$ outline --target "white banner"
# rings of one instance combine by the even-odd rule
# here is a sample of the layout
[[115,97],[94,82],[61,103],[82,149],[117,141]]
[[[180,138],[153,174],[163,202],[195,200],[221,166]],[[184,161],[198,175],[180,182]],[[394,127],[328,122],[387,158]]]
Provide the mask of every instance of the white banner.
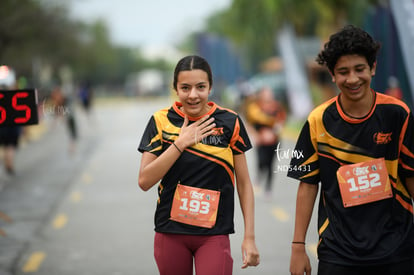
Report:
[[290,27],[284,27],[282,31],[278,34],[277,40],[284,65],[286,78],[287,90],[287,95],[290,109],[293,115],[298,118],[306,118],[312,109],[313,105],[310,93],[309,83],[306,74],[304,60],[301,60],[298,51],[294,33]]
[[395,21],[404,61],[409,83],[411,90],[413,101],[414,99],[414,34],[414,0],[390,0],[391,7],[391,11],[393,15]]

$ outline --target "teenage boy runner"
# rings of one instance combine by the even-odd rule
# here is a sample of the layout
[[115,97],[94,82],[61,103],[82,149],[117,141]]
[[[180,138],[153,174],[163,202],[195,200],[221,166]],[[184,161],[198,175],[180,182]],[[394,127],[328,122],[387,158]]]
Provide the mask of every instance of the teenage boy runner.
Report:
[[287,175],[300,181],[297,194],[295,227],[293,239],[290,269],[291,274],[311,274],[311,268],[305,247],[306,235],[320,183],[321,189],[318,214],[318,231],[319,235],[318,252],[318,274],[352,275],[361,274],[405,275],[414,274],[414,232],[412,199],[414,195],[414,120],[412,114],[406,104],[392,97],[374,91],[369,87],[376,70],[376,55],[381,45],[362,29],[352,26],[347,26],[337,33],[332,35],[316,59],[318,63],[326,66],[340,91],[339,95],[316,108],[312,111],[299,136],[295,150],[302,153],[291,160],[291,170]]

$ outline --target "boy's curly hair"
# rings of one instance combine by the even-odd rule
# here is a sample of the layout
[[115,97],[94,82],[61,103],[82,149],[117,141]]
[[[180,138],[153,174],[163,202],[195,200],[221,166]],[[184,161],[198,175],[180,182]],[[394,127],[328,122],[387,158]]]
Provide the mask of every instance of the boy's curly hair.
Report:
[[368,33],[361,29],[352,25],[347,25],[340,31],[330,36],[329,41],[324,45],[324,49],[317,55],[316,61],[321,65],[326,65],[331,73],[334,74],[334,68],[338,60],[341,56],[355,54],[360,55],[365,57],[371,69],[372,68],[379,50],[381,46],[379,42],[374,40]]

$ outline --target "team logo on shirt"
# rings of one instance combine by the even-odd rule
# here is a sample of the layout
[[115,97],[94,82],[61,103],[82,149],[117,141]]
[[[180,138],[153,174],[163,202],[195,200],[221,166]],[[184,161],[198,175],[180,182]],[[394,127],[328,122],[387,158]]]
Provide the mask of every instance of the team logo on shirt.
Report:
[[218,128],[217,126],[216,128],[212,128],[212,133],[211,135],[204,138],[203,137],[202,143],[205,144],[214,145],[218,145],[223,143],[223,140],[222,140],[224,133],[223,127]]
[[213,133],[212,134],[213,136],[217,136],[225,134],[224,133],[223,127],[219,127],[221,128],[212,128]]
[[375,143],[378,144],[387,144],[391,141],[391,137],[392,133],[388,133],[378,132],[374,134],[373,138]]

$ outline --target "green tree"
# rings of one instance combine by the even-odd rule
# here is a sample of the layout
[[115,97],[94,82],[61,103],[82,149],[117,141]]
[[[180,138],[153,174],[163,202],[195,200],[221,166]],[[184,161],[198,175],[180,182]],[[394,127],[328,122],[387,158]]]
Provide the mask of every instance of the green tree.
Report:
[[105,21],[99,20],[92,23],[87,23],[73,20],[68,16],[67,1],[45,0],[0,0],[0,63],[12,66],[19,75],[23,75],[33,80],[34,84],[38,84],[37,80],[39,75],[38,71],[46,65],[52,68],[53,80],[59,80],[59,72],[61,68],[70,68],[78,81],[87,80],[94,83],[117,85],[122,85],[129,73],[141,70],[146,67],[153,67],[164,69],[167,65],[160,60],[152,61],[145,60],[139,53],[139,49],[132,49],[125,47],[114,46],[111,41],[108,29]]
[[207,25],[207,31],[215,33],[229,38],[240,50],[246,57],[248,67],[256,69],[261,61],[275,54],[274,43],[275,45],[274,37],[275,31],[280,23],[277,19],[276,15],[279,8],[277,1],[271,0],[250,1],[248,0],[234,0],[228,9],[217,14],[209,18]]
[[242,0],[233,0],[230,7],[210,17],[207,26],[206,31],[227,37],[244,53],[247,61],[252,69],[257,70],[260,63],[269,57],[277,54],[276,41],[276,34],[285,23],[292,24],[297,34],[301,36],[308,35],[316,35],[324,38],[338,28],[346,23],[352,23],[360,26],[367,11],[371,5],[378,5],[384,1],[378,0],[362,0],[358,1],[348,0],[313,0],[309,1],[297,0],[260,0],[256,1]]
[[68,57],[69,53],[67,48],[72,48],[76,46],[75,27],[65,16],[66,10],[63,6],[57,5],[42,5],[40,2],[32,0],[22,0],[18,1],[12,0],[2,0],[0,3],[0,59],[2,63],[12,64],[16,69],[22,73],[27,74],[31,72],[33,59],[48,56],[49,62],[55,62],[62,57]]

